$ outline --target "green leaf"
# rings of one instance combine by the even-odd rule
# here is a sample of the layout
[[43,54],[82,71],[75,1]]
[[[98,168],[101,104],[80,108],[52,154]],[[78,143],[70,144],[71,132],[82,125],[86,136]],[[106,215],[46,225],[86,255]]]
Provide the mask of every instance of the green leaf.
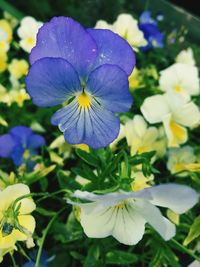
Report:
[[76,149],[76,154],[84,161],[88,164],[94,167],[98,167],[99,165],[99,160],[91,153],[86,152],[80,149]]
[[182,243],[186,246],[196,238],[200,236],[200,215],[197,217],[196,217],[191,227],[188,235],[184,241],[184,243]]
[[100,255],[100,251],[99,246],[95,244],[96,245],[92,245],[89,249],[86,259],[84,263],[84,267],[94,267],[99,266],[98,263]]
[[137,256],[131,253],[118,250],[114,250],[109,252],[106,254],[106,264],[121,265],[126,265],[134,263],[137,261]]

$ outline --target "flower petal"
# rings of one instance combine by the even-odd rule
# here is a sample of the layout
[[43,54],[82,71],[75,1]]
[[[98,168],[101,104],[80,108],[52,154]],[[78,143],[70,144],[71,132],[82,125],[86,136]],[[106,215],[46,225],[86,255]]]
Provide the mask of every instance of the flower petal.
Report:
[[127,74],[121,69],[118,66],[105,64],[95,69],[90,75],[87,82],[87,90],[108,110],[115,112],[125,112],[129,110],[131,106],[133,100],[131,95],[129,91]]
[[40,135],[36,134],[32,134],[29,139],[28,142],[27,147],[30,148],[34,148],[32,149],[38,148],[45,145],[45,139]]
[[150,123],[158,123],[162,121],[163,117],[167,115],[170,111],[169,106],[166,99],[164,95],[154,95],[156,96],[147,97],[144,101],[141,107],[141,111],[146,120]]
[[164,127],[168,140],[168,146],[171,147],[177,147],[181,144],[185,143],[186,142],[188,138],[187,129],[183,127],[174,121],[172,120],[171,115],[166,115],[163,119],[163,123]]
[[174,120],[182,125],[189,127],[192,127],[196,125],[200,122],[200,114],[198,106],[194,103],[192,102],[190,102],[184,105],[178,110],[174,114]]
[[54,106],[62,103],[66,101],[70,97],[72,97],[74,93],[80,90],[80,83],[78,75],[70,63],[63,59],[59,58],[44,58],[40,60],[33,64],[29,71],[28,75],[26,79],[26,86],[28,92],[32,98],[34,103],[39,106]]
[[151,193],[150,193],[146,189],[135,192],[123,192],[125,191],[119,192],[110,193],[103,195],[99,195],[85,191],[76,190],[73,195],[73,197],[75,197],[86,200],[93,201],[105,202],[104,204],[107,206],[113,205],[123,200],[125,200],[129,198],[141,198],[151,200]]
[[13,127],[10,131],[10,133],[12,137],[15,141],[16,142],[20,144],[25,147],[27,144],[29,138],[32,133],[32,132],[31,128],[24,126],[15,126],[17,127]]
[[52,116],[52,122],[54,125],[58,125],[60,130],[64,132],[65,139],[68,143],[73,144],[86,144],[93,148],[97,148],[104,147],[112,142],[117,136],[119,132],[120,123],[118,118],[112,113],[104,109],[97,104],[94,100],[90,108],[86,109],[78,107],[79,106],[75,98],[69,105],[61,109]]
[[128,75],[130,75],[135,65],[136,61],[134,52],[131,46],[122,38],[118,35],[109,30],[101,29],[88,29],[89,34],[93,37],[97,44],[98,50],[98,55],[94,66],[97,67],[104,64],[112,64],[117,65],[123,69]]
[[128,245],[134,245],[138,243],[142,238],[144,234],[146,220],[128,204],[125,204],[125,208],[121,208],[115,207],[116,213],[114,228],[113,227],[112,235],[121,243]]
[[11,156],[11,154],[15,145],[15,142],[10,134],[5,134],[1,136],[0,137],[0,157],[6,158]]
[[189,187],[185,185],[172,184],[168,183],[170,184],[165,184],[152,187],[146,189],[151,193],[151,194],[153,198],[150,202],[155,205],[169,208],[175,212],[179,214],[186,212],[187,210],[191,208],[197,203],[199,198],[199,194],[196,191]]
[[0,210],[6,210],[10,205],[10,204],[18,198],[25,195],[30,194],[30,190],[28,186],[24,184],[19,183],[19,184],[12,185],[8,186],[2,191],[0,193],[0,201],[1,205]]
[[36,46],[32,49],[30,57],[31,64],[41,58],[48,57],[52,57],[61,58],[65,59],[72,64],[79,74],[81,76],[85,76],[87,73],[90,66],[95,60],[97,53],[97,49],[95,41],[91,37],[89,33],[77,22],[70,18],[66,17],[55,17],[48,23],[46,23],[41,27],[37,36],[37,41]]
[[158,208],[153,205],[147,201],[145,200],[139,199],[134,202],[133,207],[154,229],[166,240],[168,240],[172,238],[175,234],[176,229],[175,228],[174,224],[172,224],[169,220],[162,216],[162,215]]

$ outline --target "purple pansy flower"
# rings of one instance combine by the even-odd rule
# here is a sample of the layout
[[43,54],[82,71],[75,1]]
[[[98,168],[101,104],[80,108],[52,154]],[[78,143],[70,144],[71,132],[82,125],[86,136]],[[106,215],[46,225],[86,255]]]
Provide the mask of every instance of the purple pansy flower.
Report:
[[40,135],[36,134],[32,132],[31,128],[30,128],[23,126],[18,126],[11,128],[10,133],[6,134],[0,136],[0,157],[7,158],[11,158],[16,166],[20,166],[24,163],[27,164],[28,169],[32,169],[34,165],[34,163],[31,159],[31,157],[38,154],[38,150],[40,147],[45,145],[45,141],[43,137]]
[[158,27],[157,21],[152,18],[151,16],[151,12],[149,11],[144,11],[141,15],[139,19],[139,29],[143,31],[145,39],[149,42],[148,43],[144,48],[143,46],[141,50],[146,51],[154,47],[158,47],[161,48],[164,46],[163,42],[164,34],[160,32],[159,28]]
[[46,23],[41,27],[37,36],[37,41],[36,46],[32,49],[30,57],[31,66],[26,81],[27,90],[35,104],[42,107],[54,106],[60,104],[64,106],[54,114],[51,121],[53,125],[58,125],[59,129],[64,133],[65,139],[69,144],[79,144],[84,143],[93,148],[97,148],[104,147],[113,141],[118,136],[120,123],[118,118],[115,113],[128,111],[132,103],[132,98],[128,89],[128,77],[131,73],[135,64],[135,56],[133,50],[126,41],[110,30],[94,29],[85,29],[77,22],[70,18],[64,17],[54,17],[50,22]]

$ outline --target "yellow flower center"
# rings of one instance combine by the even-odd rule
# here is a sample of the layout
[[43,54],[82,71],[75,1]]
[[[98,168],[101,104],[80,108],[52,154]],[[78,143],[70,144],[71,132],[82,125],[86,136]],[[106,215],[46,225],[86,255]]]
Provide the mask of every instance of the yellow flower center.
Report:
[[173,121],[170,121],[170,122],[169,126],[172,132],[173,136],[172,144],[170,145],[175,145],[184,143],[187,139],[187,133],[186,129]]
[[184,90],[183,89],[178,83],[175,87],[175,91],[178,93],[180,93]]
[[26,38],[26,43],[31,46],[34,46],[35,45],[35,41],[33,37],[30,37]]
[[23,157],[26,161],[26,159],[30,158],[30,152],[27,150],[25,150],[23,154]]
[[123,209],[125,206],[125,202],[120,202],[122,203],[117,204],[115,207],[119,209]]
[[91,104],[91,97],[87,94],[83,92],[82,94],[78,96],[77,100],[80,107],[85,108],[89,108]]

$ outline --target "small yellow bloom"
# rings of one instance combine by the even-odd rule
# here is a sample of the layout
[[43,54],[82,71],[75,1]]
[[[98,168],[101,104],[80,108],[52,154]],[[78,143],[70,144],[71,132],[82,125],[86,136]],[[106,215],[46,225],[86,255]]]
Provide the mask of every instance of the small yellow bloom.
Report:
[[4,249],[0,249],[0,264],[3,260],[3,258],[5,254],[10,253],[12,253],[15,249],[16,251],[16,247],[14,246],[12,247],[11,247]]
[[6,52],[0,49],[0,73],[4,72],[7,68],[7,56]]
[[36,208],[36,207],[33,201],[30,197],[25,197],[18,201],[16,200],[31,193],[28,186],[23,184],[16,184],[7,187],[7,188],[0,192],[0,249],[7,249],[14,246],[17,241],[25,241],[31,238],[35,228],[35,221],[34,217],[29,214]]
[[148,176],[150,177],[145,177],[142,171],[136,171],[138,172],[133,172],[132,175],[134,177],[134,181],[131,184],[132,191],[137,192],[135,191],[143,190],[145,188],[150,187],[153,180],[154,180],[154,176],[152,175]]
[[129,77],[129,85],[130,89],[134,89],[138,88],[140,82],[139,75],[139,70],[136,68],[134,68],[134,69],[130,76]]
[[13,89],[12,91],[11,89],[9,96],[10,94],[11,103],[12,103],[16,102],[20,108],[21,107],[23,106],[25,100],[29,100],[30,98],[30,97],[25,90],[26,89],[22,89],[18,90],[19,89]]
[[[167,168],[172,174],[177,173],[177,176],[187,176],[187,173],[190,172],[196,172],[200,171],[200,163],[196,163],[197,159],[194,153],[194,151],[192,147],[190,146],[185,146],[181,148],[173,148],[169,149],[168,156]],[[182,172],[180,173],[177,172]]]
[[9,23],[4,19],[3,19],[1,20],[0,21],[0,32],[2,32],[6,34],[6,40],[9,44],[12,40],[12,29]]
[[10,64],[9,63],[8,69],[11,75],[12,76],[17,79],[20,79],[21,77],[26,75],[28,71],[28,66],[29,68],[27,61],[23,59],[21,60],[15,59],[14,58]]

